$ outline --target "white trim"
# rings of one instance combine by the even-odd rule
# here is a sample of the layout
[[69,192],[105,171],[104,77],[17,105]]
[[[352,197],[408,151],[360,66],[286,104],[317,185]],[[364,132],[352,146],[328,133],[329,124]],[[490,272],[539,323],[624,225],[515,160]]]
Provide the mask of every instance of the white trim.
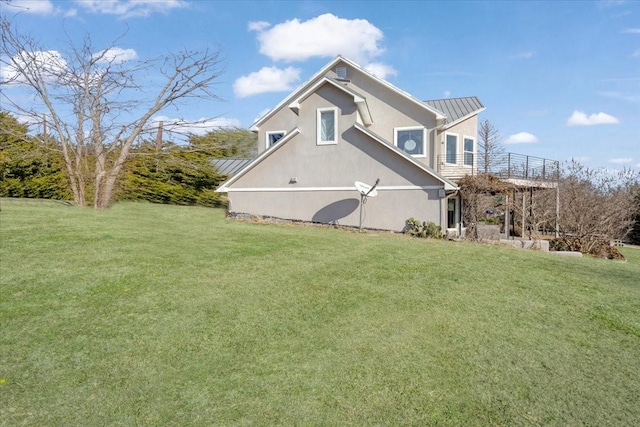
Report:
[[426,149],[426,143],[427,137],[426,126],[419,126],[398,127],[394,127],[394,146],[398,147],[398,131],[422,130],[422,154],[411,154],[401,149],[403,151],[407,154],[413,157],[418,158],[427,158]]
[[[269,149],[272,145],[269,144],[270,138],[269,138],[271,134],[282,134],[282,136],[280,139],[285,136],[286,136],[286,130],[280,130],[276,131],[269,131],[265,132],[265,149]],[[279,140],[272,144],[276,145]]]
[[[327,107],[325,108],[318,108],[317,110],[316,132],[316,145],[336,145],[338,142],[338,136],[339,132],[338,127],[338,107]],[[333,112],[334,124],[334,131],[333,140],[321,140],[321,121],[322,113],[326,112]]]
[[[472,136],[463,135],[462,140],[462,166],[464,167],[471,168],[475,167],[476,163],[476,153],[477,151],[476,138]],[[465,140],[471,140],[473,144],[473,147],[471,152],[472,156],[472,164],[466,164],[466,156],[467,152],[465,149]]]
[[[350,187],[267,187],[261,188],[257,187],[249,188],[240,188],[228,189],[227,192],[316,192],[339,191],[358,191],[355,186]],[[377,186],[375,190],[382,191],[430,190],[439,190],[444,188],[437,185],[419,186],[407,185],[405,186]]]
[[[458,157],[459,148],[460,140],[459,134],[453,133],[445,132],[444,145],[444,154],[445,164],[448,165],[458,165],[457,161]],[[449,136],[455,136],[456,138],[456,151],[454,157],[454,162],[452,163],[448,161],[449,154],[447,148],[448,144],[447,137]]]

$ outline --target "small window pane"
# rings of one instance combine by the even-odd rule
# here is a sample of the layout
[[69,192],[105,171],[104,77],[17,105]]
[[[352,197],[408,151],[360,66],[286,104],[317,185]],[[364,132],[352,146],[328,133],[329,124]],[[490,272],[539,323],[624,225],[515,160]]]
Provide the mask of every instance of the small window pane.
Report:
[[334,111],[324,111],[320,113],[320,140],[324,142],[335,141],[335,118]]
[[474,148],[474,143],[473,139],[464,138],[464,165],[467,166],[473,166]]
[[456,164],[457,154],[457,135],[446,135],[446,163]]
[[283,137],[284,135],[284,133],[280,132],[275,132],[271,133],[268,133],[268,146],[270,147],[277,143],[277,141]]
[[338,143],[338,125],[337,118],[338,108],[324,108],[317,110],[316,137],[317,144],[323,145],[336,144]]
[[424,133],[423,129],[413,129],[409,130],[397,130],[397,147],[409,154],[414,155],[424,155]]

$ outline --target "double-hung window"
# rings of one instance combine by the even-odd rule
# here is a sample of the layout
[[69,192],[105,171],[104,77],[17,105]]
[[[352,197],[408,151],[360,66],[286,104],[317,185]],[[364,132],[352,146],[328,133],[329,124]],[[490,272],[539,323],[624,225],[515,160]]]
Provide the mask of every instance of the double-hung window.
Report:
[[457,154],[458,136],[453,134],[446,134],[445,145],[445,155],[446,163],[451,164],[457,164]]
[[465,136],[463,140],[464,166],[469,166],[473,167],[474,163],[474,150],[475,142],[473,138]]
[[337,108],[321,108],[317,110],[317,145],[337,144],[337,136],[338,132],[337,125],[338,112]]
[[406,153],[416,157],[426,157],[425,143],[426,141],[425,134],[425,127],[407,127],[405,128],[395,128],[395,145]]
[[284,131],[274,131],[270,132],[266,132],[266,148],[269,148],[277,143],[284,136],[286,132]]

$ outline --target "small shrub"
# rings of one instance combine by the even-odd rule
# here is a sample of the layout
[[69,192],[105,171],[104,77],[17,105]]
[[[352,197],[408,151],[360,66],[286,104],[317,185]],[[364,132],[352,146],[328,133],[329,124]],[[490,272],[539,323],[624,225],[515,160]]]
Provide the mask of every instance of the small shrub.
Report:
[[578,238],[570,236],[566,236],[554,239],[549,242],[550,250],[553,251],[565,251],[580,252],[597,258],[601,258],[619,260],[625,260],[624,257],[616,247],[612,246],[608,240],[590,240],[586,242]]
[[441,227],[432,222],[421,222],[412,217],[407,220],[404,232],[410,235],[415,237],[426,238],[434,238],[438,239],[442,238],[442,232]]

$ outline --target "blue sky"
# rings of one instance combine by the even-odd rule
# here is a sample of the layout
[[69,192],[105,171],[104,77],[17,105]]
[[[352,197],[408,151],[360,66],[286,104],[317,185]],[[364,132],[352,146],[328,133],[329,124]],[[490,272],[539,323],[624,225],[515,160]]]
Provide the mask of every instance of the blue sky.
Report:
[[487,108],[479,119],[488,119],[498,128],[508,151],[566,161],[573,157],[588,167],[613,169],[632,168],[640,171],[640,2],[634,1],[517,1],[428,2],[424,1],[241,1],[137,0],[27,1],[13,0],[12,7],[2,4],[3,14],[21,10],[14,20],[22,32],[29,32],[49,50],[65,52],[65,31],[73,35],[88,32],[96,49],[105,48],[126,31],[115,45],[132,58],[147,59],[186,47],[192,49],[221,48],[224,72],[215,88],[223,102],[194,102],[183,106],[179,111],[165,111],[164,120],[180,117],[193,120],[216,116],[210,124],[249,127],[256,118],[275,105],[339,53],[420,99],[433,99],[477,95]]

